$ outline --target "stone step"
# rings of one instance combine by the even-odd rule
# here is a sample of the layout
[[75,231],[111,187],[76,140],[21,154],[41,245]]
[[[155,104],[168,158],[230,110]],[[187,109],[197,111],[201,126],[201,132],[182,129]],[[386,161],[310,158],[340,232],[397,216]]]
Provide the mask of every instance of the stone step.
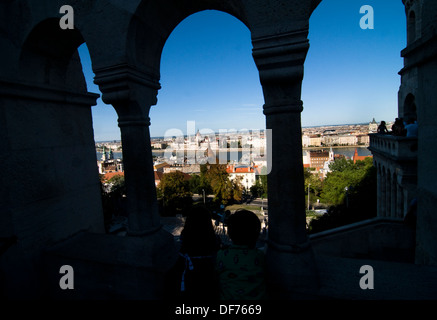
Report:
[[[319,298],[340,299],[377,300],[422,300],[437,299],[437,267],[418,265],[411,263],[394,262],[366,259],[356,259],[317,255],[316,260],[318,269],[320,284],[320,289],[318,293]],[[368,273],[360,273],[361,267],[366,265],[371,266],[373,270],[373,279],[374,289],[367,289],[363,290],[360,286],[360,279]]]

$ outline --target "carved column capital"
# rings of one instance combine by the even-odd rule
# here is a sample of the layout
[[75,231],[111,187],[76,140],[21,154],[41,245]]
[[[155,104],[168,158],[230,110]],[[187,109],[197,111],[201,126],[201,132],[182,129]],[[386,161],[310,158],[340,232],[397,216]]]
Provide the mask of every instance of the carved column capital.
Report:
[[301,113],[303,110],[303,104],[301,100],[301,89],[304,72],[304,64],[309,47],[309,42],[307,38],[308,33],[308,29],[302,29],[291,32],[253,39],[253,56],[259,72],[265,100],[264,113],[267,116],[286,113]]
[[260,74],[260,80],[263,85],[271,82],[275,83],[285,81],[301,81],[303,77],[303,67],[309,47],[309,42],[307,37],[308,33],[308,29],[303,29],[288,33],[252,39],[253,49],[252,54]]
[[119,119],[119,124],[123,126],[125,122],[150,125],[150,120],[148,116],[151,105],[156,105],[158,91],[161,87],[159,81],[159,77],[155,75],[146,73],[131,66],[124,64],[112,66],[95,70],[96,76],[94,81],[99,87],[102,92],[102,100],[107,104],[112,104],[117,112]]

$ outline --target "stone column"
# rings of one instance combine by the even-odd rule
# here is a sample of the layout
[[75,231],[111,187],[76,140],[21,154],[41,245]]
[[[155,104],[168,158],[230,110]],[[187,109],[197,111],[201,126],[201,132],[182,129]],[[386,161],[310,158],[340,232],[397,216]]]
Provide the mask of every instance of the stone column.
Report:
[[404,210],[403,201],[404,203],[403,189],[400,183],[397,183],[397,217],[403,219],[404,217]]
[[397,218],[398,216],[397,204],[398,188],[397,183],[397,179],[396,175],[392,175],[391,197],[391,217],[393,218]]
[[380,191],[381,189],[381,193],[380,200],[381,198],[380,207],[380,217],[386,217],[386,170],[383,165],[381,169],[381,176],[380,180],[381,184]]
[[[127,203],[127,209],[129,214],[128,229],[129,234],[134,235],[141,235],[153,232],[160,228],[160,221],[156,193],[150,137],[149,127],[150,121],[149,117],[138,113],[132,112],[126,113],[127,110],[138,109],[142,106],[136,106],[137,102],[127,101],[126,103],[114,104],[119,116],[118,123],[121,131],[121,135],[123,150],[123,161],[125,176]],[[144,106],[145,109],[151,106]]]
[[161,227],[157,200],[149,128],[150,124],[149,111],[151,106],[157,103],[157,93],[160,86],[158,81],[134,70],[128,66],[116,66],[97,71],[95,81],[101,88],[104,102],[113,105],[119,117],[118,124],[120,128],[123,152],[123,161],[125,177],[128,218],[128,235],[140,236],[155,232]]
[[391,217],[391,196],[392,198],[391,189],[391,174],[389,169],[387,169],[386,180],[386,197],[385,201],[386,205],[386,211],[385,216],[390,217]]
[[269,228],[268,250],[267,254],[268,274],[271,291],[280,298],[300,297],[302,293],[315,293],[318,286],[317,273],[315,261],[306,230],[305,196],[303,170],[301,127],[301,113],[303,109],[303,104],[301,100],[301,88],[303,76],[303,65],[309,46],[307,38],[307,31],[303,30],[295,33],[254,40],[253,56],[258,67],[265,100],[264,111],[266,118],[266,129],[271,131],[271,145],[267,146],[271,155],[271,170],[268,176]]

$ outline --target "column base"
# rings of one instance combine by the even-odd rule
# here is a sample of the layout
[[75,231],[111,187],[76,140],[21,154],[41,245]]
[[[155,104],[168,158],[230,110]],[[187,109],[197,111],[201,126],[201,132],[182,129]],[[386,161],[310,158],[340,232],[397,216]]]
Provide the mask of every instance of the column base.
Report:
[[319,278],[314,253],[310,245],[305,245],[303,250],[294,252],[282,250],[269,245],[267,252],[267,263],[268,291],[270,299],[317,299],[319,288]]
[[[173,236],[162,229],[157,232],[144,236],[130,236],[122,237],[113,235],[84,233],[65,241],[46,251],[44,262],[44,272],[47,279],[48,291],[48,297],[60,300],[92,299],[97,300],[115,299],[126,300],[151,300],[162,299],[165,295],[164,288],[166,272],[172,267],[178,256]],[[71,265],[74,269],[74,290],[61,290],[59,284],[60,279],[59,268],[63,265]]]

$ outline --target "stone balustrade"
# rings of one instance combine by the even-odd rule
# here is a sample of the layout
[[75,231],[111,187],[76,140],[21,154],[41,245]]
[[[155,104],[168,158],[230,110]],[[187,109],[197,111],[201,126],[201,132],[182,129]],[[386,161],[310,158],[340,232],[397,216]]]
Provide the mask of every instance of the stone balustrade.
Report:
[[374,164],[377,170],[377,194],[378,200],[377,213],[378,217],[389,217],[403,219],[408,211],[411,202],[416,196],[417,174],[417,137],[403,137],[384,134],[370,134],[370,144],[369,149],[372,153],[374,157]]
[[373,152],[372,153],[376,152],[389,158],[393,160],[413,160],[417,158],[417,137],[408,137],[396,136],[385,134],[370,134],[370,145],[369,149]]

